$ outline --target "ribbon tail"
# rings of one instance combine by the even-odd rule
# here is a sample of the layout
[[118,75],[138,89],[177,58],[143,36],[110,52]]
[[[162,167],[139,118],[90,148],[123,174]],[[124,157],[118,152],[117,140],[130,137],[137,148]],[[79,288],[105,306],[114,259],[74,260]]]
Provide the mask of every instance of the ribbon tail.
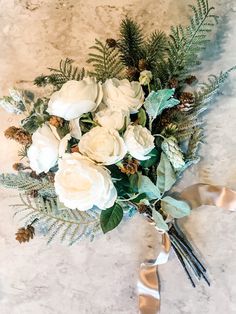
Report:
[[137,284],[139,299],[139,314],[160,314],[160,282],[158,274],[158,265],[165,264],[168,260],[169,254],[171,246],[169,236],[165,233],[162,237],[162,249],[155,261],[147,261],[144,263],[142,263],[140,268],[138,286]]

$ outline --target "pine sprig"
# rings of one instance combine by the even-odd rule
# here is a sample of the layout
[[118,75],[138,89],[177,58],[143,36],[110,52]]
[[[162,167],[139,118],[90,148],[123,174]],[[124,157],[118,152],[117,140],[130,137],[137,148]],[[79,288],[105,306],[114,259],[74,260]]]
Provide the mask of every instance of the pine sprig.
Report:
[[38,77],[34,80],[35,85],[42,87],[44,87],[47,85],[51,85],[55,87],[56,89],[60,89],[63,84],[70,80],[76,80],[78,81],[83,79],[85,75],[85,70],[84,68],[80,69],[77,67],[73,65],[74,60],[67,58],[65,60],[61,60],[58,69],[56,68],[49,68],[49,70],[53,73],[49,75],[42,75]]
[[29,173],[21,172],[17,173],[19,174],[10,174],[12,173],[4,174],[0,174],[0,184],[5,187],[7,188],[16,189],[20,191],[29,192],[34,190],[38,192],[41,196],[46,197],[54,197],[56,196],[53,184],[46,178],[37,179],[32,177],[31,177]]
[[199,53],[205,48],[208,41],[208,35],[212,30],[217,21],[217,16],[212,13],[214,7],[209,6],[208,0],[197,0],[197,6],[190,5],[193,15],[190,19],[190,25],[186,27],[180,25],[176,27],[172,27],[169,39],[168,46],[167,59],[163,59],[158,66],[159,70],[159,77],[164,87],[172,77],[176,77],[180,80],[184,79],[189,70],[200,63],[199,58]]
[[95,235],[101,231],[100,226],[100,221],[99,212],[96,210],[91,210],[84,212],[67,208],[55,198],[46,199],[40,196],[37,198],[31,199],[28,195],[20,195],[21,203],[13,206],[16,210],[16,214],[21,216],[21,220],[24,220],[26,225],[30,224],[34,221],[37,220],[34,225],[43,226],[48,239],[48,244],[57,237],[62,241],[68,240],[70,246],[71,245],[79,241],[83,237],[87,237],[92,240]]
[[95,45],[89,48],[94,51],[90,53],[87,62],[93,65],[93,71],[89,72],[89,74],[96,77],[98,81],[102,81],[103,82],[107,79],[117,77],[118,79],[123,69],[123,66],[119,59],[119,51],[115,48],[117,47],[110,48],[108,44],[106,43],[104,44],[100,41],[96,39],[95,41]]
[[140,26],[135,22],[129,18],[127,16],[122,22],[120,28],[120,34],[119,47],[121,54],[121,59],[124,65],[128,67],[138,67],[138,63],[140,59],[141,59],[145,56],[143,47],[144,43],[144,38]]
[[167,37],[164,32],[160,31],[154,31],[149,37],[146,41],[144,47],[145,60],[147,63],[148,67],[152,70],[159,70],[157,69],[156,68],[157,64],[160,59],[163,59],[166,53],[167,45]]

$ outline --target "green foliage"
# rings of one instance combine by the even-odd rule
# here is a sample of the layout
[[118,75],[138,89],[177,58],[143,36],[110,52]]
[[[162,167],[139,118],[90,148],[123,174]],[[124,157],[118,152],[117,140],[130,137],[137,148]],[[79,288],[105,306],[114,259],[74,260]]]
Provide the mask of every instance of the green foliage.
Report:
[[199,53],[205,48],[206,44],[209,40],[207,38],[212,29],[215,25],[218,17],[211,12],[215,9],[209,6],[208,0],[197,0],[197,6],[190,5],[193,14],[190,19],[190,25],[186,27],[180,25],[176,27],[172,27],[168,43],[167,57],[161,61],[157,67],[159,77],[164,87],[172,77],[176,77],[180,80],[184,79],[189,70],[200,63],[199,58]]
[[37,99],[37,100],[33,105],[33,107],[27,118],[23,119],[21,122],[21,126],[27,131],[32,134],[33,133],[47,121],[49,120],[49,115],[46,110],[47,110],[47,99]]
[[186,155],[186,160],[189,161],[195,162],[199,161],[198,151],[199,147],[202,142],[203,138],[203,132],[201,128],[198,128],[194,129],[192,134],[188,143],[188,147]]
[[85,212],[77,210],[72,210],[66,207],[55,198],[46,199],[40,196],[33,199],[26,195],[20,195],[21,203],[13,206],[17,210],[15,215],[21,215],[21,220],[24,220],[26,225],[31,223],[36,220],[37,220],[34,225],[42,225],[48,238],[48,244],[57,237],[60,238],[61,242],[67,240],[70,246],[84,237],[88,237],[92,240],[96,234],[100,232],[99,212],[96,210],[90,210]]
[[230,73],[236,69],[236,67],[233,67],[228,70],[224,72],[221,72],[218,76],[214,75],[209,76],[208,81],[207,83],[202,83],[201,86],[200,90],[197,92],[195,92],[195,103],[192,110],[189,112],[194,115],[197,116],[207,109],[209,104],[212,102],[215,97],[219,92],[227,79]]
[[158,61],[161,59],[163,59],[166,53],[167,45],[167,37],[164,32],[160,31],[154,31],[148,38],[145,43],[144,48],[145,61],[147,62],[147,65],[150,70],[152,70],[156,69]]
[[166,156],[162,151],[161,156],[160,163],[158,164],[157,171],[157,185],[159,189],[161,192],[162,193],[169,191],[176,181],[177,178],[176,177],[175,172],[170,162]]
[[98,81],[100,81],[104,82],[106,79],[115,77],[118,78],[121,73],[122,69],[123,71],[123,66],[119,59],[119,51],[114,47],[115,48],[110,48],[108,44],[104,44],[100,41],[96,39],[95,41],[95,45],[89,48],[94,51],[93,53],[89,53],[89,58],[87,62],[92,64],[94,69],[91,73],[90,71],[89,74],[96,77]]
[[159,115],[161,114],[164,109],[173,107],[174,106],[178,104],[179,104],[179,100],[174,98],[173,97],[175,90],[173,89],[163,89],[156,92],[152,91],[148,96],[145,101],[144,106],[149,116],[153,119],[154,119]]
[[58,69],[56,68],[49,68],[49,69],[52,73],[53,74],[46,75],[42,75],[38,77],[34,80],[34,84],[41,87],[45,87],[47,85],[51,85],[56,89],[60,89],[63,84],[70,80],[76,80],[78,81],[83,79],[85,75],[85,70],[84,68],[80,69],[77,67],[73,65],[74,60],[67,58],[65,60],[61,60]]
[[115,203],[112,207],[101,211],[100,220],[101,227],[103,231],[103,233],[106,233],[112,230],[117,227],[122,220],[123,216],[123,210],[121,206],[119,204]]
[[145,127],[147,119],[146,113],[144,109],[142,108],[140,108],[138,114],[138,120],[139,124],[143,126],[144,127]]
[[10,174],[12,173],[4,174],[0,174],[0,184],[5,187],[8,188],[16,189],[20,191],[29,192],[33,190],[37,190],[39,194],[44,197],[54,197],[56,196],[53,184],[45,177],[45,178],[38,179],[31,177],[29,173],[21,172],[17,173],[19,174]]
[[143,160],[140,162],[140,165],[144,168],[150,168],[152,166],[156,165],[160,156],[160,153],[159,152],[155,147],[150,153],[146,155],[150,157],[149,159]]
[[156,199],[160,199],[161,195],[160,191],[156,185],[152,182],[150,178],[141,174],[139,174],[138,181],[138,191],[140,194],[145,193],[148,199],[151,200]]
[[162,210],[173,217],[174,218],[181,218],[190,214],[191,209],[190,207],[185,201],[177,200],[169,196],[165,196],[161,201],[161,206]]
[[138,67],[138,61],[144,57],[144,51],[143,47],[144,43],[144,39],[141,28],[140,27],[137,23],[130,19],[131,18],[126,17],[122,22],[120,28],[120,33],[119,48],[121,55],[121,59],[124,65],[128,67]]
[[167,224],[164,220],[162,215],[160,213],[153,209],[152,212],[152,218],[154,219],[156,227],[161,230],[166,231],[168,231],[169,228]]

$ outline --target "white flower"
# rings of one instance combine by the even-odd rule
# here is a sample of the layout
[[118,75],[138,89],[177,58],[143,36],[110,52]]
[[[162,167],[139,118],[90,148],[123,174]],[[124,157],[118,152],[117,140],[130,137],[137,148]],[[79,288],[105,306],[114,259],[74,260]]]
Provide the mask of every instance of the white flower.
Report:
[[148,85],[151,81],[153,76],[152,75],[151,71],[145,70],[140,73],[139,81],[141,85]]
[[121,130],[126,122],[128,124],[130,120],[129,113],[129,112],[122,110],[115,110],[108,108],[107,108],[100,111],[95,114],[95,121],[97,121],[100,125],[109,129],[112,129]]
[[59,160],[59,169],[56,173],[55,178],[55,190],[61,202],[71,209],[78,209],[82,211],[88,210],[95,206],[101,209],[112,207],[117,197],[117,192],[114,186],[110,175],[107,169],[92,162],[92,161],[78,153],[74,153],[70,154],[65,154],[61,160]]
[[77,139],[80,139],[82,135],[81,129],[80,126],[80,118],[76,118],[76,119],[71,120],[69,124],[70,132],[71,136]]
[[49,102],[47,110],[49,114],[58,116],[63,118],[66,120],[72,120],[77,118],[81,116],[82,114],[90,112],[95,111],[102,99],[103,94],[102,89],[101,83],[97,83],[94,78],[87,77],[80,81],[71,80],[65,83],[60,90],[52,94],[51,98]]
[[142,106],[144,99],[144,93],[141,86],[139,82],[130,82],[126,79],[120,80],[114,78],[112,79],[108,79],[103,85],[103,102],[110,108],[114,110],[123,110],[128,111],[131,113],[137,113],[139,108]]
[[145,160],[150,158],[149,156],[145,156],[154,148],[154,138],[151,133],[147,128],[143,127],[140,125],[129,125],[124,135],[124,140],[129,153],[135,158],[139,160]]
[[79,151],[84,155],[97,162],[105,165],[109,165],[114,164],[121,160],[125,155],[127,151],[126,147],[123,140],[117,131],[113,129],[108,129],[103,127],[97,126],[90,130],[90,131],[83,135],[79,143]]
[[58,159],[59,151],[59,140],[55,136],[49,127],[45,124],[36,131],[32,136],[32,144],[29,148],[27,153],[30,163],[30,167],[38,174],[42,172],[48,172],[50,168],[56,165]]
[[45,124],[42,127],[38,128],[36,132],[32,135],[32,143],[27,152],[27,155],[29,159],[31,169],[35,171],[38,174],[44,172],[48,172],[52,167],[56,165],[59,157],[63,156],[68,146],[68,142],[71,137],[68,133],[64,138],[60,139],[60,138],[56,131],[56,128]]

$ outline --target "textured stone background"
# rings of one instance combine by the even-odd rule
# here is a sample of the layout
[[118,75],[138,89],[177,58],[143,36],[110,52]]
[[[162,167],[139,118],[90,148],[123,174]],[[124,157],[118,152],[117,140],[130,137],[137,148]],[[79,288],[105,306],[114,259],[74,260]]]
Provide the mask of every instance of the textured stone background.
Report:
[[[7,205],[14,202],[14,191],[0,190],[1,212],[0,231],[0,314],[7,314],[130,314],[138,313],[135,286],[139,264],[147,255],[155,257],[158,239],[151,227],[138,216],[108,235],[98,239],[92,243],[85,242],[73,247],[67,247],[56,243],[46,246],[43,238],[37,238],[28,245],[19,245],[13,238],[18,223],[12,218],[12,211]],[[121,18],[127,14],[137,19],[147,33],[154,28],[168,29],[171,24],[185,23],[188,13],[186,5],[188,1],[158,0],[83,0],[0,0],[0,95],[6,94],[10,86],[29,87],[33,78],[45,71],[47,66],[56,66],[61,58],[70,57],[77,60],[78,64],[84,65],[88,49],[95,38],[115,37]],[[159,268],[162,284],[162,314],[236,314],[236,253],[235,249],[236,235],[236,214],[212,207],[201,207],[183,222],[184,227],[205,258],[209,268],[212,280],[212,288],[200,284],[198,288],[192,289],[175,257],[166,265]],[[236,116],[235,100],[236,92],[236,79],[232,75],[232,80],[215,104],[208,116],[206,127],[206,144],[201,148],[202,162],[185,174],[179,188],[198,182],[221,184],[236,189],[236,168],[235,159],[236,151],[235,126]],[[200,79],[205,79],[209,73],[217,73],[221,70],[236,64],[235,44],[236,24],[236,0],[212,0],[217,7],[222,18],[214,41],[204,55],[204,62],[199,72]],[[17,148],[15,143],[6,141],[2,133],[10,125],[16,122],[15,118],[0,110],[1,119],[0,130],[0,172],[9,171],[13,162],[17,159]]]

